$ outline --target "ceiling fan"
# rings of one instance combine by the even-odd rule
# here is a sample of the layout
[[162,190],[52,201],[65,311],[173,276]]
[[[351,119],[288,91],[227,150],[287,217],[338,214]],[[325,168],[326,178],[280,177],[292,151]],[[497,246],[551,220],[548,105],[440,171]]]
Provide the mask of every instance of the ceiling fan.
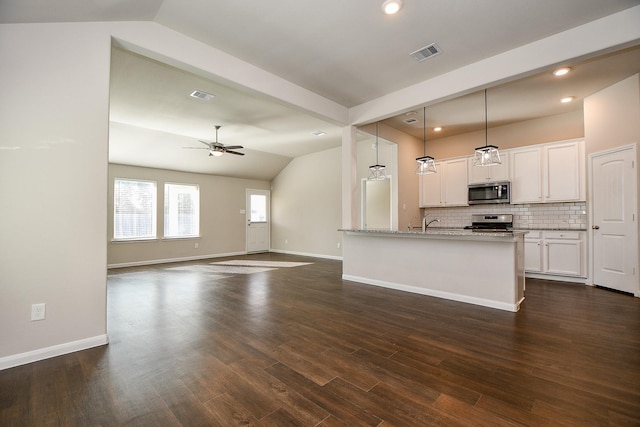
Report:
[[203,144],[207,147],[182,147],[189,149],[209,149],[209,156],[220,156],[225,153],[243,156],[246,153],[239,152],[234,150],[245,148],[239,145],[234,145],[226,146],[218,141],[218,131],[221,127],[220,125],[216,125],[215,128],[216,131],[215,136],[215,142],[210,142],[199,140]]

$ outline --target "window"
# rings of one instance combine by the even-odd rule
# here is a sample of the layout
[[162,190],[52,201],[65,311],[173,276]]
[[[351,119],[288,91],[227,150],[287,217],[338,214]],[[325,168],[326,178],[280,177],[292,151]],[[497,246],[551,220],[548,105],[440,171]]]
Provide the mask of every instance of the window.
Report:
[[250,216],[250,222],[266,222],[267,218],[267,196],[260,194],[252,194],[250,197],[250,205],[251,209]]
[[196,185],[165,183],[165,189],[164,212],[164,238],[199,237],[199,187]]
[[141,239],[152,239],[156,238],[156,183],[152,181],[144,181],[121,179],[115,179],[114,184],[114,240]]

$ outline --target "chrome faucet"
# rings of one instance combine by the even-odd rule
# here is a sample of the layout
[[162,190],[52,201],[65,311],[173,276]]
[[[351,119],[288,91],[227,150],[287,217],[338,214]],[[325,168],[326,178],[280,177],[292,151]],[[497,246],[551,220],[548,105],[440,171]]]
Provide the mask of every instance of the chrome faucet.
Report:
[[435,218],[429,221],[427,221],[427,216],[425,216],[424,218],[423,216],[422,227],[422,231],[425,232],[428,226],[434,222],[439,222],[441,221],[437,218]]

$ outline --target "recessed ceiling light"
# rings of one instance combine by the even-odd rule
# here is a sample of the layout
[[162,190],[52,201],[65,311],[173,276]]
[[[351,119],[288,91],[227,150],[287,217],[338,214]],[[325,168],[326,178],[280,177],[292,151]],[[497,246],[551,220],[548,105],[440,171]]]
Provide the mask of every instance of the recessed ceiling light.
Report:
[[391,15],[396,13],[402,8],[403,4],[401,0],[386,0],[382,5],[382,10],[383,10],[385,14]]
[[438,132],[442,131],[442,127],[435,127],[432,129],[436,132]]
[[567,96],[569,97],[565,97],[560,100],[562,104],[563,103],[568,103],[574,100],[576,98],[573,96]]
[[190,95],[192,97],[208,101],[214,98],[216,96],[215,95],[202,91],[198,90],[194,90]]
[[408,111],[410,112],[406,112],[405,115],[408,116],[412,116],[417,114],[416,111]]
[[326,133],[322,131],[318,131],[320,130],[311,132],[311,134],[317,136],[321,136],[326,135]]
[[567,67],[565,67],[557,69],[553,72],[554,76],[563,76],[567,74],[571,71],[571,68]]

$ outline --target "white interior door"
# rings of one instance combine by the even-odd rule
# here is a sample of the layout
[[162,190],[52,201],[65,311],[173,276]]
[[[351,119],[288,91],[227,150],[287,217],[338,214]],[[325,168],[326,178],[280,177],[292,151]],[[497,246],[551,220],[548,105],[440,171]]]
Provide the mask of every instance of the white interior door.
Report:
[[635,146],[629,146],[622,149],[590,156],[591,170],[592,230],[593,254],[592,259],[594,284],[640,295],[638,272],[637,221],[637,172],[635,167],[636,153]]
[[246,229],[247,243],[246,245],[248,253],[269,251],[270,247],[270,192],[266,190],[247,189],[246,194],[246,215],[247,225]]

